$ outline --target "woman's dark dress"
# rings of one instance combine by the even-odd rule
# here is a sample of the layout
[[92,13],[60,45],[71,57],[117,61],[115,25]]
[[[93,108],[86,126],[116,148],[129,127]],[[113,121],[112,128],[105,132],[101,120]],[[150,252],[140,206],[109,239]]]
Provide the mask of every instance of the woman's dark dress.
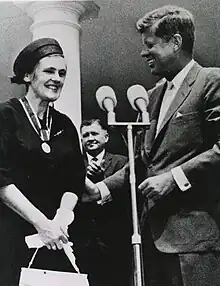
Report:
[[[83,160],[80,149],[78,135],[74,126],[68,117],[53,109],[50,110],[52,117],[52,123],[51,134],[49,144],[52,151],[48,154],[41,149],[41,140],[29,121],[20,103],[17,99],[12,99],[7,102],[0,104],[0,188],[10,184],[15,184],[18,189],[41,211],[50,219],[53,219],[60,202],[63,193],[67,191],[73,192],[79,196],[83,192],[85,171]],[[20,269],[22,266],[26,267],[33,253],[33,249],[29,250],[26,245],[24,240],[24,236],[36,233],[35,228],[10,209],[2,202],[0,202],[0,231],[1,251],[0,274],[0,285],[5,286],[17,286],[19,278]],[[37,254],[33,267],[65,271],[73,271],[73,269],[62,251],[50,251],[43,247]]]

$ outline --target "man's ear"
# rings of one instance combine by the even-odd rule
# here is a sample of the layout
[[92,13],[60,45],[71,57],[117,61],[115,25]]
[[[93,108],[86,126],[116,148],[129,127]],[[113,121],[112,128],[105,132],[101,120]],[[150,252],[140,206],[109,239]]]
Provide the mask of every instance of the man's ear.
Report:
[[30,83],[31,79],[30,76],[31,75],[26,73],[24,76],[24,80],[26,83]]
[[105,138],[105,142],[106,144],[109,140],[109,135],[106,131]]
[[182,36],[180,34],[176,33],[177,34],[174,34],[171,40],[173,42],[174,46],[174,51],[176,52],[180,50],[182,46]]

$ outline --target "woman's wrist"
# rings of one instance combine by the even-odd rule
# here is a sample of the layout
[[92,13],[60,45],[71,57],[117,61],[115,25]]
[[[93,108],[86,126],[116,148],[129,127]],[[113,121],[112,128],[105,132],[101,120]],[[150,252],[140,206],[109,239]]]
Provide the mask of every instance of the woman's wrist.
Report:
[[49,221],[47,217],[43,214],[39,212],[38,214],[37,214],[33,217],[31,222],[32,224],[37,230],[47,228]]

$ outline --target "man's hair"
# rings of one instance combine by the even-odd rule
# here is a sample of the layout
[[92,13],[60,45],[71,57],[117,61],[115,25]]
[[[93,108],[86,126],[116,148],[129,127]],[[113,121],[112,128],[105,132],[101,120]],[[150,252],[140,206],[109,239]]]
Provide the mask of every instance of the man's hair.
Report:
[[84,126],[90,126],[94,123],[96,123],[101,126],[102,129],[108,131],[108,129],[106,125],[99,119],[91,119],[87,120],[83,120],[80,127],[80,132]]
[[189,11],[181,7],[171,5],[167,5],[149,12],[143,17],[137,21],[136,27],[140,33],[144,33],[145,31],[153,28],[155,36],[162,38],[168,41],[171,39],[174,34],[180,34],[182,38],[182,50],[188,53],[192,54],[195,37],[195,26],[193,16]]

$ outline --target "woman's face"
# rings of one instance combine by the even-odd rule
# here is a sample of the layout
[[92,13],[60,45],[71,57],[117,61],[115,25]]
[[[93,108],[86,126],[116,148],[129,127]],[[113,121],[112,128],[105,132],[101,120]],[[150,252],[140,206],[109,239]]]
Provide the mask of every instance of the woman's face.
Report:
[[33,72],[28,76],[30,84],[29,88],[34,92],[35,96],[43,100],[51,101],[52,102],[58,99],[59,97],[65,80],[67,67],[66,68],[66,63],[64,58],[58,55],[53,55],[41,59],[35,67]]

